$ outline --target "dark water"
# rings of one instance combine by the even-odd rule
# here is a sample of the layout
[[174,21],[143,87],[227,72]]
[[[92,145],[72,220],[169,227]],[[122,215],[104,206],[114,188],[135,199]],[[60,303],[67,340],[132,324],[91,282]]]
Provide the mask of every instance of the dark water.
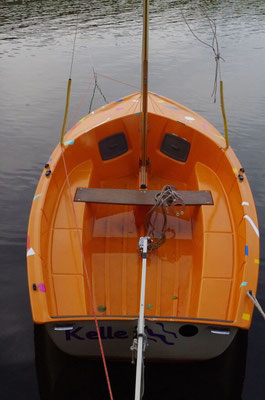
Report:
[[[140,82],[141,27],[141,2],[132,0],[26,1],[0,1],[0,155],[0,255],[0,299],[1,309],[0,348],[0,399],[39,399],[34,366],[33,335],[26,277],[25,244],[28,217],[32,199],[43,165],[59,139],[65,101],[66,86],[69,72],[75,25],[75,15],[79,11],[79,26],[73,72],[73,84],[70,115],[72,124],[88,112],[91,92],[84,96],[92,76],[92,65],[97,72],[138,87]],[[209,16],[217,23],[221,54],[225,60],[222,64],[222,70],[231,143],[247,173],[253,192],[257,207],[261,237],[261,258],[258,297],[265,308],[265,261],[264,257],[265,233],[265,170],[264,166],[265,152],[265,2],[261,0],[241,0],[219,1],[203,1]],[[200,113],[222,131],[222,122],[219,104],[213,104],[211,96],[215,65],[212,51],[195,40],[184,23],[180,11],[180,2],[171,0],[153,0],[150,9],[150,89],[178,101]],[[265,323],[256,311],[249,335],[249,346],[243,399],[261,400],[265,398],[264,382],[265,370]],[[211,32],[207,21],[197,8],[195,1],[182,1],[182,8],[192,28],[201,39],[211,42]],[[108,102],[137,90],[98,75],[98,81]],[[94,104],[95,108],[105,103],[98,92]],[[83,101],[80,107],[75,111],[82,97]]]

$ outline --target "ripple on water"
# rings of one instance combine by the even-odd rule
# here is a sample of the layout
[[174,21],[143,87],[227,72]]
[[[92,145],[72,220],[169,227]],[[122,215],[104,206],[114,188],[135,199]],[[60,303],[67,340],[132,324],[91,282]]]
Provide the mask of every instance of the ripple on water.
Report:
[[[0,26],[1,49],[0,54],[0,114],[1,118],[0,141],[0,205],[0,241],[2,257],[0,275],[6,315],[15,316],[7,319],[7,326],[2,326],[0,341],[10,336],[4,359],[9,360],[11,348],[14,361],[18,353],[24,361],[30,359],[33,371],[33,358],[32,347],[28,346],[27,354],[21,352],[21,340],[14,340],[16,333],[25,341],[28,337],[29,321],[24,318],[24,314],[29,313],[29,305],[19,301],[27,298],[24,251],[28,217],[35,189],[43,166],[59,139],[65,102],[66,82],[68,77],[77,12],[79,24],[74,65],[70,117],[78,104],[92,76],[92,65],[103,74],[139,86],[140,82],[140,55],[142,23],[141,18],[141,1],[109,0],[88,0],[70,1],[59,0],[33,1],[1,1]],[[259,292],[261,302],[265,303],[265,260],[264,256],[265,214],[265,170],[264,166],[265,88],[264,72],[265,58],[265,2],[260,0],[219,0],[199,3],[206,5],[208,15],[216,21],[221,54],[225,60],[222,64],[226,108],[231,142],[247,172],[257,206],[261,236],[261,253]],[[150,5],[150,89],[178,101],[200,113],[223,132],[221,114],[218,102],[214,105],[211,97],[215,68],[212,50],[195,40],[183,20],[179,6],[181,2],[185,16],[194,32],[204,41],[211,42],[211,30],[207,21],[197,7],[195,1],[153,0]],[[250,333],[250,346],[247,376],[243,398],[264,399],[263,381],[265,356],[260,318],[254,314],[255,323]],[[99,76],[98,81],[106,97],[110,101],[130,93],[131,89]],[[87,114],[91,97],[91,92],[83,101],[78,117]],[[16,397],[17,393],[14,384],[6,398]],[[97,92],[95,106],[101,106],[104,102]],[[22,371],[20,376],[22,389],[25,376]]]

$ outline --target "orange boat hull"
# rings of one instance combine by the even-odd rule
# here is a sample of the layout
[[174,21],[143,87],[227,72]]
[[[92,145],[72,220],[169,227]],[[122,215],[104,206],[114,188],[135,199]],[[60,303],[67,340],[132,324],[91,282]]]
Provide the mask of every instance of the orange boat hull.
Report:
[[[60,145],[56,147],[41,177],[33,200],[29,224],[27,257],[29,289],[34,323],[47,325],[52,338],[60,347],[71,347],[70,353],[98,356],[92,350],[95,337],[91,324],[94,318],[88,287],[90,283],[106,343],[116,341],[127,346],[132,340],[139,310],[141,267],[138,246],[139,237],[144,235],[144,218],[149,207],[133,205],[71,203],[78,187],[125,189],[139,189],[139,163],[140,95],[138,93],[112,103],[86,116],[67,133],[63,150]],[[193,326],[195,334],[190,336],[197,346],[200,341],[200,331],[206,343],[212,343],[213,351],[199,352],[194,358],[209,358],[221,353],[231,342],[238,328],[249,329],[254,306],[246,294],[249,289],[256,293],[259,264],[259,238],[257,216],[249,184],[240,164],[231,148],[225,149],[225,141],[216,129],[196,113],[168,99],[149,93],[148,104],[148,152],[150,163],[148,178],[148,189],[161,190],[164,185],[170,184],[180,190],[210,190],[215,205],[187,206],[184,215],[179,217],[169,216],[165,244],[148,255],[147,264],[146,303],[145,313],[150,342],[147,358],[159,358],[190,359],[190,353],[184,349],[188,336],[180,334],[182,326]],[[186,161],[175,160],[163,150],[163,141],[166,134],[173,135],[189,143],[189,150]],[[104,160],[104,151],[98,147],[104,139],[122,132],[127,142],[120,155]],[[70,196],[62,156],[63,151],[69,176]],[[106,355],[119,358],[110,345]],[[221,345],[216,349],[216,337],[221,337]],[[85,268],[81,255],[83,251],[86,262]],[[174,333],[178,338],[178,346],[174,341]],[[162,340],[175,343],[168,346]],[[77,214],[74,218],[72,206]],[[131,357],[128,350],[125,357]],[[80,231],[81,245],[78,237]]]

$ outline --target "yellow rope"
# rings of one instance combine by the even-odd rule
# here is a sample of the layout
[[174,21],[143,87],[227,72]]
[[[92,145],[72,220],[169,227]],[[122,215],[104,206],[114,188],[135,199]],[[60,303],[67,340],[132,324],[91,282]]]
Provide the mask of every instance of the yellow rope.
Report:
[[61,134],[61,145],[65,144],[64,143],[64,138],[65,130],[67,119],[68,112],[69,106],[70,97],[71,87],[71,83],[72,81],[70,77],[68,81],[67,92],[66,102],[64,118]]
[[229,146],[228,132],[226,116],[224,104],[223,89],[223,82],[224,81],[220,80],[220,97],[222,113],[223,117],[224,125],[224,129],[226,145],[226,148],[230,147]]

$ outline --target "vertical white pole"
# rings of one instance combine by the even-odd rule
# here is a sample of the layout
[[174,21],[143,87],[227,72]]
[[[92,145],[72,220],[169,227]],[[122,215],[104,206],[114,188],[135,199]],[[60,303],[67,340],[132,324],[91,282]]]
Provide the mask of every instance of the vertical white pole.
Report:
[[147,250],[149,237],[141,237],[139,242],[139,246],[142,252],[142,268],[141,287],[140,306],[138,323],[137,332],[137,362],[136,371],[135,394],[135,400],[141,400],[141,388],[143,365],[143,353],[145,349],[145,341],[144,343],[145,333],[144,331],[145,325],[144,315],[145,301],[146,272]]

